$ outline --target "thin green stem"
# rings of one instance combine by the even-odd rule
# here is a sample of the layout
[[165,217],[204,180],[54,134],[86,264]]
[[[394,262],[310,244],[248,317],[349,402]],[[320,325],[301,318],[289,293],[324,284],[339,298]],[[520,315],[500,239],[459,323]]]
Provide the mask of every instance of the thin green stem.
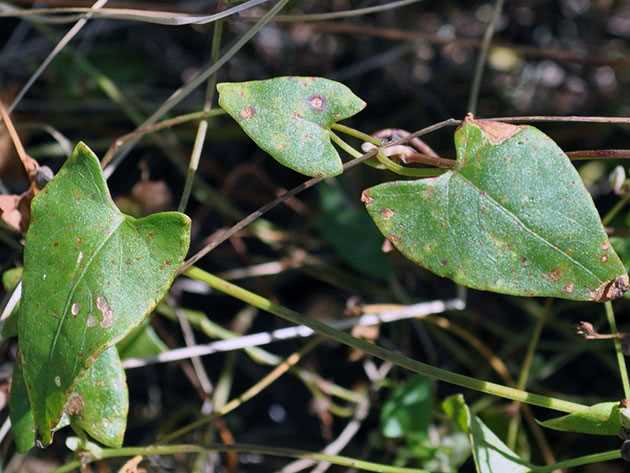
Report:
[[496,0],[495,6],[492,17],[486,29],[482,42],[481,47],[476,66],[469,99],[468,108],[468,112],[474,114],[476,113],[478,100],[483,73],[488,53],[494,32],[496,24],[500,16],[503,6],[504,0]]
[[396,163],[387,157],[380,148],[377,154],[378,161],[386,167],[390,171],[399,175],[410,177],[417,177],[421,178],[426,177],[435,177],[444,173],[448,170],[447,169],[431,168],[407,168]]
[[[519,389],[526,389],[531,368],[542,330],[546,323],[548,317],[551,312],[551,299],[549,299],[545,306],[542,315],[537,319],[528,344],[527,350],[519,375],[517,382],[515,387]],[[511,419],[508,428],[507,445],[512,451],[515,447],[520,424],[521,416],[519,411]]]
[[625,206],[630,202],[630,193],[621,198],[610,211],[606,214],[602,220],[602,224],[605,226],[608,226]]
[[553,472],[590,464],[616,460],[621,458],[621,453],[619,449],[605,452],[587,455],[560,462],[555,464],[542,467],[533,467],[531,471],[534,473],[551,473]]
[[[614,337],[614,343],[615,349],[620,375],[623,387],[624,395],[625,399],[630,399],[630,382],[628,377],[628,373],[624,355],[622,349],[621,341],[619,337]],[[605,308],[606,314],[611,331],[613,334],[618,333],[612,302],[608,301],[605,304]]]
[[196,267],[187,269],[185,274],[192,279],[204,282],[213,288],[253,306],[298,325],[305,325],[317,333],[391,363],[428,377],[466,388],[508,399],[569,413],[586,408],[583,405],[542,395],[530,393],[517,389],[486,381],[480,380],[439,368],[417,361],[403,355],[351,336],[315,319],[304,317],[298,313],[249,291],[226,281]]
[[68,473],[94,461],[115,458],[141,456],[172,455],[197,453],[218,452],[246,452],[264,455],[314,460],[318,462],[326,462],[348,468],[353,468],[366,471],[386,473],[429,473],[425,470],[397,467],[380,464],[343,456],[333,455],[283,448],[278,448],[246,444],[234,444],[228,445],[211,443],[204,446],[184,444],[180,445],[174,445],[138,447],[128,447],[113,449],[103,449],[98,458],[94,456],[83,456],[81,460],[71,462],[57,469],[54,473]]
[[[434,177],[447,171],[444,169],[422,168],[409,168],[398,164],[390,159],[380,149],[377,155],[377,159],[382,165],[382,166],[390,171],[403,176],[412,177]],[[380,147],[384,145],[378,139],[345,125],[339,124],[333,124],[331,128],[345,134]],[[354,157],[360,156],[360,153],[346,143],[331,131],[331,139],[343,149]]]
[[354,158],[358,158],[363,154],[354,148],[343,140],[337,135],[331,131],[329,133],[332,141],[340,147],[341,149]]
[[[352,157],[356,159],[361,157],[363,154],[354,148],[343,140],[337,135],[333,132],[329,131],[330,136],[332,141],[340,147],[344,151]],[[374,168],[382,170],[385,169],[379,162],[373,159],[369,159],[371,160],[364,161],[364,164]]]
[[[187,171],[185,183],[178,207],[179,212],[185,212],[190,196],[201,156],[207,135],[208,124],[208,120],[202,120],[198,126],[196,135]],[[223,30],[223,21],[219,20],[214,24],[212,43],[211,58],[212,62],[217,62],[220,55],[220,49]],[[206,97],[204,105],[204,111],[207,112],[211,110],[217,78],[218,69],[209,77],[206,92]]]
[[383,144],[379,139],[355,129],[345,125],[338,123],[334,123],[336,124],[331,125],[331,129],[333,129],[347,135],[372,144],[376,146],[382,146]]

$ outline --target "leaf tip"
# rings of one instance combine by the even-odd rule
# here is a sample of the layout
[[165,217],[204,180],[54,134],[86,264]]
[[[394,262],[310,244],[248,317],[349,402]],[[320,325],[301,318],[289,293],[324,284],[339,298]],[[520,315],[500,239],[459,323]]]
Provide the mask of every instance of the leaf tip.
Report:
[[622,275],[612,280],[603,283],[595,290],[591,291],[590,296],[592,301],[599,302],[604,302],[616,299],[622,297],[630,288],[630,281],[627,273]]
[[369,193],[368,190],[364,190],[361,195],[361,199],[360,197],[361,202],[368,206],[373,203],[374,199],[373,198]]

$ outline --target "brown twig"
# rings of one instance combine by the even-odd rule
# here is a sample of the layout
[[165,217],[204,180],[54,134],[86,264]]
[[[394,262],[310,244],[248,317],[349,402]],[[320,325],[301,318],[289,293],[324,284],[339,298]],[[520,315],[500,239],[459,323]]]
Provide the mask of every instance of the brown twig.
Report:
[[27,154],[6,108],[4,104],[0,100],[0,116],[4,122],[7,131],[13,143],[19,158],[30,181],[33,187],[36,187],[35,182],[35,176],[39,166],[37,162]]
[[630,149],[602,149],[600,150],[588,150],[572,151],[566,152],[567,156],[572,160],[604,159],[630,159]]

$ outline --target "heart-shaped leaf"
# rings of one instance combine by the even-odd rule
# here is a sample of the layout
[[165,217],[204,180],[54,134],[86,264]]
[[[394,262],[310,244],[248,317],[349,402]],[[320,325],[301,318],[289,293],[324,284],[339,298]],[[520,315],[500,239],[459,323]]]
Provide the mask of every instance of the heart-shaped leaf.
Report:
[[475,463],[477,473],[489,473],[506,472],[517,473],[530,471],[531,467],[509,448],[476,416],[471,415],[468,407],[465,403],[463,395],[452,395],[444,401],[442,405],[443,409],[447,414],[463,432],[467,433],[470,441]]
[[436,178],[413,181],[384,183],[365,191],[362,198],[370,215],[384,235],[408,258],[437,274],[473,288],[523,296],[548,296],[579,300],[603,301],[619,297],[629,288],[628,277],[621,261],[611,247],[592,200],[567,156],[551,139],[535,128],[467,118],[455,135],[457,162],[455,168]]
[[617,436],[621,431],[621,422],[618,402],[607,402],[605,403],[600,403],[564,416],[544,421],[539,423],[543,426],[552,429],[561,431],[599,435]]
[[53,430],[58,423],[79,376],[94,363],[98,356],[125,336],[145,318],[164,295],[188,249],[190,221],[184,214],[168,212],[137,219],[121,214],[111,199],[96,156],[83,144],[79,144],[57,175],[33,201],[31,225],[27,234],[24,258],[23,294],[18,323],[18,334],[25,381],[36,425],[44,445],[51,443]]
[[363,109],[366,104],[344,85],[327,79],[311,77],[281,77],[267,80],[238,83],[222,83],[217,86],[220,106],[234,118],[246,133],[255,141],[258,146],[284,165],[304,175],[325,177],[338,175],[343,171],[341,159],[330,141],[329,127],[335,122],[350,117]]

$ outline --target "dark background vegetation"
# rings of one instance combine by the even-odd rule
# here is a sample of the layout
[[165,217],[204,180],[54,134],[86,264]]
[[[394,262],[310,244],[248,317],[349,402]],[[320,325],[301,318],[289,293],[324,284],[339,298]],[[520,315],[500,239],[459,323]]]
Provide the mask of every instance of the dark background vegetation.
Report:
[[[242,81],[286,75],[316,75],[342,81],[367,102],[368,108],[348,123],[366,132],[392,127],[412,131],[450,117],[464,117],[480,41],[492,13],[493,1],[426,0],[404,8],[356,18],[317,22],[276,22],[265,28],[217,74],[220,81]],[[312,317],[341,319],[351,297],[366,303],[408,303],[454,296],[454,285],[412,265],[394,252],[382,257],[378,231],[362,218],[361,189],[394,176],[361,166],[322,188],[309,190],[268,216],[281,230],[276,248],[263,244],[247,231],[216,249],[200,265],[216,274],[267,262],[283,263],[275,274],[242,279],[236,282]],[[210,60],[212,26],[172,27],[125,21],[92,20],[53,63],[16,109],[14,117],[30,154],[57,170],[64,154],[38,125],[50,124],[74,143],[82,139],[102,157],[113,140],[137,127],[124,107],[132,107],[142,118],[151,114],[173,91]],[[630,115],[630,46],[630,2],[609,0],[514,1],[507,1],[497,27],[481,87],[477,116],[486,117],[521,115]],[[305,179],[268,158],[227,118],[212,120],[198,173],[204,187],[217,192],[204,200],[193,198],[187,212],[193,219],[192,249],[198,249],[208,235],[237,221],[237,212],[247,214]],[[603,326],[604,314],[602,306],[555,301],[534,362],[527,389],[591,403],[623,396],[610,343],[584,341],[574,334],[573,324],[584,319]],[[332,440],[349,420],[332,414],[294,376],[286,375],[217,425],[219,442],[231,436],[237,441],[318,451]],[[114,196],[122,207],[134,211],[176,207],[185,180],[180,168],[187,164],[195,134],[194,123],[158,135],[162,141],[144,139],[109,181]],[[131,400],[127,445],[147,445],[162,433],[198,416],[204,393],[189,362],[143,368],[128,372]],[[467,310],[442,315],[481,341],[518,376],[534,321],[544,302],[470,291]],[[484,379],[500,381],[476,349],[452,332],[421,321],[402,321],[381,328],[379,343],[435,365]],[[0,94],[9,102],[69,26],[51,26],[48,36],[27,22],[0,17]],[[372,386],[370,415],[343,454],[385,463],[401,460],[401,451],[414,451],[405,440],[385,440],[379,432],[381,409],[393,386],[411,378],[408,372],[392,368],[379,390]],[[309,355],[303,365],[349,389],[369,388],[364,359],[352,360],[348,349],[326,342]],[[605,125],[551,124],[540,126],[566,150],[628,147],[628,127]],[[240,353],[205,357],[203,363],[214,385],[222,374],[232,381],[229,399],[251,386],[269,370]],[[204,311],[213,321],[232,328],[243,304],[218,294],[196,294],[185,289],[172,296],[175,304]],[[558,460],[619,447],[619,440],[544,431]],[[613,164],[588,161],[577,165],[602,214],[617,202],[606,181]],[[274,472],[289,461],[241,454],[233,465],[224,455],[215,461],[215,471]],[[0,177],[7,193],[18,193],[26,186],[7,137],[0,134]],[[216,9],[215,1],[112,2],[107,6],[203,13]],[[465,396],[500,429],[514,411],[509,402],[465,391]],[[285,13],[310,13],[346,10],[383,2],[338,0],[332,1],[293,1]],[[52,448],[30,454],[41,464],[29,459],[22,471],[45,471],[68,458],[61,433]],[[170,347],[185,345],[178,323],[156,315],[152,324]],[[192,471],[191,457],[152,459],[147,466],[153,471]],[[228,45],[253,24],[247,14],[226,21],[223,45]],[[451,128],[426,138],[440,155],[454,157]],[[202,87],[183,102],[170,116],[201,110],[206,92]],[[0,252],[0,267],[4,270],[20,264],[22,251],[6,243]],[[286,324],[262,312],[252,317],[250,332],[280,327]],[[0,375],[7,383],[16,346],[3,343]],[[302,347],[303,340],[269,345],[269,350],[284,357]],[[107,78],[124,95],[119,104],[104,94],[98,83]],[[533,461],[543,463],[538,446],[524,426],[526,442]],[[38,6],[90,6],[86,1],[59,0],[36,2]],[[436,403],[460,389],[441,383],[434,386]],[[624,471],[623,465],[610,463],[575,471],[604,472]],[[5,440],[0,449],[5,465],[13,456],[12,443]],[[619,324],[624,325],[629,306],[622,301],[616,304]],[[341,196],[341,206],[331,209],[321,205],[329,196]],[[436,414],[432,429],[447,429],[445,421]],[[421,466],[420,456],[409,453],[408,466]],[[21,236],[4,231],[4,239],[17,244]],[[627,226],[623,212],[614,225]],[[35,2],[8,2],[28,8]],[[551,413],[533,409],[539,419]],[[473,471],[470,460],[459,471]],[[186,440],[201,441],[197,433]],[[196,333],[198,343],[208,339]]]

